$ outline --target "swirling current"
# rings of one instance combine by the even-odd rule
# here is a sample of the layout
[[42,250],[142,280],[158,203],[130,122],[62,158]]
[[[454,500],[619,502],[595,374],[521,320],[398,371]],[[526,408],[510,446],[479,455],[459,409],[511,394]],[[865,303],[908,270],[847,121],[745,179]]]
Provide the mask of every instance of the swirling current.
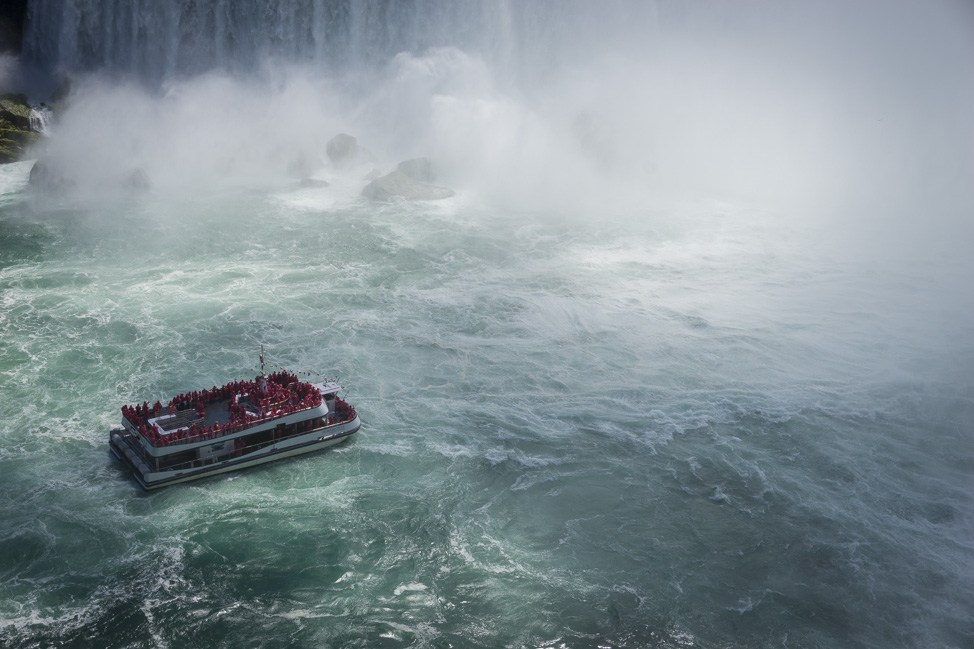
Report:
[[[487,210],[459,199],[441,204],[315,204],[315,189],[285,185],[197,193],[192,199],[155,193],[87,203],[42,199],[26,189],[27,162],[4,166],[0,218],[0,643],[7,647],[737,647],[969,647],[974,640],[972,395],[974,358],[966,297],[950,303],[930,297],[931,285],[948,290],[949,262],[927,268],[884,266],[797,243],[802,233],[745,206],[705,202],[660,210],[635,224]],[[107,451],[107,433],[124,405],[250,375],[262,342],[272,363],[337,377],[364,421],[357,438],[335,450],[145,494]]]

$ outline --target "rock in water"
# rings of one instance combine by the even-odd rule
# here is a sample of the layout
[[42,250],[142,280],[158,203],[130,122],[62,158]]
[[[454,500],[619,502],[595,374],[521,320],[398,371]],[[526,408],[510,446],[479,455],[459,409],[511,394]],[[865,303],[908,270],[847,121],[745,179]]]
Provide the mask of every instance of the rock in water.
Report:
[[401,161],[397,166],[397,170],[417,181],[430,183],[436,180],[431,161],[425,157]]
[[75,182],[64,175],[55,167],[42,160],[38,160],[31,169],[28,180],[28,184],[35,189],[54,192],[68,190],[75,186]]
[[419,181],[414,179],[397,169],[389,174],[372,180],[363,190],[362,195],[376,201],[386,201],[398,198],[409,200],[438,200],[448,198],[455,194],[451,189]]
[[336,167],[345,167],[349,166],[355,162],[359,156],[360,150],[357,139],[353,136],[347,134],[341,133],[332,138],[326,145],[326,152],[329,159]]
[[46,183],[51,174],[50,170],[47,164],[42,161],[38,160],[33,165],[29,173],[28,181],[31,186],[40,186]]

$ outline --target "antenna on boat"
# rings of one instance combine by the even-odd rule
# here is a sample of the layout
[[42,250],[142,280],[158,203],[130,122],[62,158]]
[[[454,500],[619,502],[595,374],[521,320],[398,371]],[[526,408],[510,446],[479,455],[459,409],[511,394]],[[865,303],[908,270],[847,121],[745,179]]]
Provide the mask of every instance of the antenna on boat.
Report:
[[259,357],[260,363],[260,374],[258,378],[258,384],[261,395],[267,395],[267,385],[265,369],[264,346],[262,343]]

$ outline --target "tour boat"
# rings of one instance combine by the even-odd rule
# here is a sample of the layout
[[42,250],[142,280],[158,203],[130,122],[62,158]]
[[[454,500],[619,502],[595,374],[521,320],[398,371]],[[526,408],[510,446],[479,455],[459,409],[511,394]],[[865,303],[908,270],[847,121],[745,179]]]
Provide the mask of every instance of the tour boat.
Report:
[[312,383],[299,380],[294,373],[283,370],[266,375],[261,354],[261,373],[253,380],[234,381],[222,386],[178,395],[165,406],[160,402],[122,407],[122,426],[110,432],[110,450],[123,462],[129,466],[138,482],[147,490],[224,473],[326,448],[347,440],[360,429],[360,420],[354,408],[337,395],[341,388],[333,379]]

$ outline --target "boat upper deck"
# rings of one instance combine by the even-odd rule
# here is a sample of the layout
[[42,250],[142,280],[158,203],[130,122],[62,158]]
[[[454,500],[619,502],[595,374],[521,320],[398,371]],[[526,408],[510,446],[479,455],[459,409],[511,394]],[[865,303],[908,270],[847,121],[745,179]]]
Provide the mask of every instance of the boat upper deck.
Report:
[[318,416],[335,416],[340,419],[356,415],[353,408],[335,396],[340,387],[333,380],[315,384],[301,381],[292,373],[281,371],[249,381],[235,381],[219,387],[177,395],[164,407],[158,400],[151,408],[147,402],[140,405],[122,407],[123,421],[128,427],[137,432],[153,446],[166,446],[179,443],[200,441],[236,432],[270,420],[286,416],[304,410],[318,409],[327,397],[335,399],[334,410],[327,408]]
[[[231,410],[231,398],[214,400],[206,404],[201,417],[197,409],[188,408],[148,419],[149,423],[160,428],[163,435],[184,428],[189,428],[194,425],[203,429],[218,429],[224,426],[228,426],[232,423]],[[249,407],[249,402],[245,402],[244,409],[254,419],[259,419],[259,412]]]

